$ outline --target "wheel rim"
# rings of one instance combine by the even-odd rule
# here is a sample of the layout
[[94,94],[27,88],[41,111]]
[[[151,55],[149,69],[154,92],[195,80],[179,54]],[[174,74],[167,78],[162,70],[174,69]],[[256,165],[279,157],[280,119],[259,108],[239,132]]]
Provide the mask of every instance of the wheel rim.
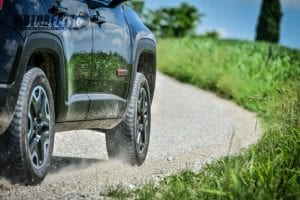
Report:
[[137,143],[137,149],[139,153],[143,153],[146,147],[148,138],[149,126],[149,110],[148,97],[146,89],[143,86],[140,91],[139,98],[137,104],[137,122],[136,126],[137,132],[136,145]]
[[34,168],[39,169],[43,167],[48,157],[49,150],[50,134],[50,127],[51,119],[49,103],[48,99],[47,94],[44,89],[40,86],[36,86],[33,90],[30,99],[29,103],[28,116],[28,129],[27,133],[28,149],[31,162]]

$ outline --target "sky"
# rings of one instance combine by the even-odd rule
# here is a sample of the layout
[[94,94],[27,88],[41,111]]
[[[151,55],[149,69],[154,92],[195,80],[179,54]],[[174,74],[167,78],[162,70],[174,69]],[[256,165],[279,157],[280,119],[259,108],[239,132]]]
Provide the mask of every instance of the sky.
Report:
[[[181,2],[185,2],[198,8],[199,11],[205,15],[202,19],[201,23],[197,29],[197,33],[204,33],[208,31],[218,31],[222,38],[235,38],[254,41],[256,26],[260,10],[261,0],[145,0],[145,8],[150,9],[156,9],[163,6],[178,6]],[[280,44],[288,47],[300,49],[300,0],[281,0],[283,13],[283,16],[281,24],[281,33]]]

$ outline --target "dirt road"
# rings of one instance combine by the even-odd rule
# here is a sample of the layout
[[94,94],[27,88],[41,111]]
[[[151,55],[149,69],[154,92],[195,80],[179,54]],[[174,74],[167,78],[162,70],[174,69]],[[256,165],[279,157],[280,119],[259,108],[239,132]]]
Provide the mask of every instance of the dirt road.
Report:
[[89,131],[77,131],[57,133],[56,136],[53,165],[51,172],[40,186],[29,186],[11,185],[4,180],[0,180],[0,199],[90,199],[99,198],[100,191],[111,186],[122,185],[130,188],[149,180],[157,182],[163,177],[184,169],[199,170],[204,164],[221,156],[235,153],[253,143],[260,137],[261,131],[255,115],[237,106],[233,103],[219,98],[213,94],[198,89],[192,86],[180,83],[162,74],[158,74],[157,87],[152,109],[152,126],[150,146],[147,160],[142,167],[133,167],[123,164],[119,161],[108,160],[105,144],[105,134]]

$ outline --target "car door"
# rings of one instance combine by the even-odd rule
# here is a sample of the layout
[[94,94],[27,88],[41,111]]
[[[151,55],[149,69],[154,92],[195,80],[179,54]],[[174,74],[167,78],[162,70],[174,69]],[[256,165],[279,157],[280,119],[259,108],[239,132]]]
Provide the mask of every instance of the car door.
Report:
[[62,19],[56,20],[57,19],[52,19],[54,26],[58,29],[56,34],[61,36],[67,62],[65,71],[66,75],[67,88],[59,88],[62,89],[67,89],[67,93],[66,104],[67,108],[66,115],[63,121],[73,121],[84,120],[87,115],[89,107],[89,99],[87,92],[91,78],[93,58],[92,53],[93,46],[92,39],[92,26],[91,26],[89,9],[86,3],[80,0],[61,0],[59,1],[47,1],[47,7],[50,8],[54,5],[58,4],[61,8],[66,8],[67,12]]
[[123,14],[123,5],[119,5],[111,9],[110,7],[102,6],[90,9],[93,31],[93,72],[91,81],[92,81],[88,91],[88,94],[91,100],[90,109],[87,118],[88,119],[119,118],[124,110],[129,89],[131,70],[130,59],[131,61],[131,46],[129,29]]

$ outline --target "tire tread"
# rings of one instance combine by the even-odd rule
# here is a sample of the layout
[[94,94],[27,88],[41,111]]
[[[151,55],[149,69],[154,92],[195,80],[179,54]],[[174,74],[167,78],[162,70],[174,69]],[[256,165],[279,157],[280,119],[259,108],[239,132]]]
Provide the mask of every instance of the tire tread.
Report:
[[138,99],[139,91],[142,83],[146,83],[148,95],[149,95],[149,87],[146,79],[144,75],[138,72],[135,80],[133,89],[127,110],[127,111],[123,120],[118,126],[110,131],[106,135],[106,140],[108,155],[111,158],[121,158],[128,162],[132,165],[136,165],[140,166],[144,162],[145,158],[139,158],[136,151],[134,134],[135,122],[135,105]]

